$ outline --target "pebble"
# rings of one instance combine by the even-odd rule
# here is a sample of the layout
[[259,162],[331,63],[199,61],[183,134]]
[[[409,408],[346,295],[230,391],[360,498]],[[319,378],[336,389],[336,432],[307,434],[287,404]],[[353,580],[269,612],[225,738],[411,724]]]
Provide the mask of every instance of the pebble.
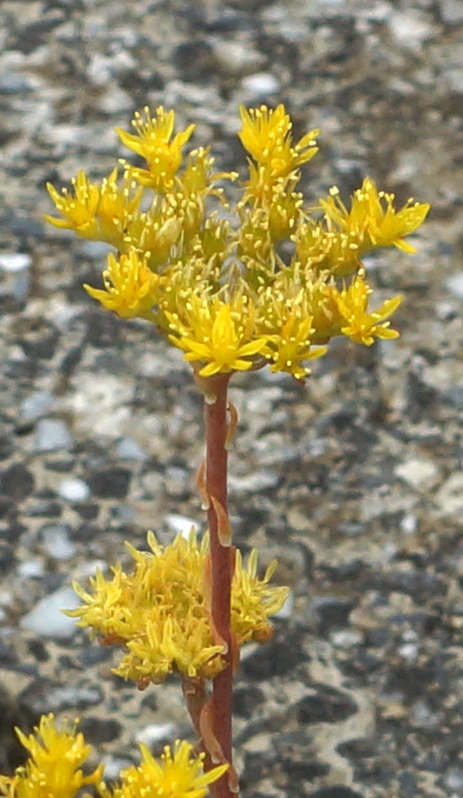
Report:
[[23,253],[4,253],[0,255],[0,270],[4,271],[4,272],[13,274],[24,270],[30,268],[32,261],[31,257],[27,254]]
[[453,792],[452,798],[453,798],[453,795],[458,796],[463,796],[463,770],[458,768],[453,768],[444,776],[443,780],[444,784],[447,788]]
[[192,528],[196,534],[198,533],[200,528],[197,522],[185,516],[174,514],[168,514],[164,519],[167,527],[175,534],[181,534],[182,538],[188,539]]
[[281,479],[281,475],[277,472],[267,470],[254,472],[244,477],[240,477],[231,475],[229,479],[229,484],[231,491],[238,493],[255,493],[275,488]]
[[148,456],[136,440],[130,437],[125,437],[119,441],[116,448],[117,454],[120,459],[140,461],[146,460]]
[[261,54],[255,51],[248,42],[240,41],[224,41],[216,38],[212,43],[215,58],[222,71],[234,76],[239,76],[255,70],[255,68],[261,66],[264,59]]
[[45,569],[44,562],[40,559],[31,559],[20,563],[17,568],[18,575],[24,578],[39,578],[43,577],[45,573]]
[[458,272],[458,273],[450,277],[444,281],[444,286],[455,296],[463,300],[463,272]]
[[463,471],[458,471],[451,475],[442,486],[436,495],[435,499],[440,509],[441,516],[463,513]]
[[43,453],[62,450],[72,446],[74,440],[68,426],[65,421],[58,419],[43,419],[38,422],[35,430],[34,447],[36,453]]
[[457,25],[463,22],[463,4],[461,0],[441,0],[440,5],[440,14],[444,23],[451,25]]
[[31,257],[27,254],[23,253],[5,253],[0,256],[0,272],[3,272],[0,290],[0,294],[11,296],[20,303],[28,297],[30,282],[30,269],[32,261]]
[[416,490],[428,490],[436,483],[439,472],[435,463],[429,460],[417,458],[410,458],[395,468],[395,474],[409,485]]
[[77,550],[76,545],[68,538],[68,528],[66,524],[57,523],[45,525],[40,532],[42,538],[44,550],[52,559],[66,561],[74,556]]
[[433,37],[434,31],[433,25],[428,20],[427,16],[418,10],[411,9],[403,12],[396,12],[389,18],[389,25],[391,32],[395,38],[402,46],[414,51],[420,51],[425,41]]
[[33,632],[39,636],[61,640],[71,640],[78,630],[74,619],[64,615],[63,610],[72,610],[80,606],[81,602],[71,587],[67,586],[56,591],[38,601],[34,608],[23,617],[20,623],[23,628]]
[[267,72],[261,72],[243,78],[241,82],[242,89],[246,97],[249,102],[257,102],[263,100],[269,95],[277,93],[280,89],[280,83],[276,77],[272,74]]
[[331,633],[330,635],[330,639],[334,646],[338,648],[347,649],[353,648],[353,647],[363,642],[363,635],[359,632],[355,630],[339,630]]
[[122,499],[126,497],[129,490],[131,478],[131,472],[125,468],[109,468],[101,469],[92,473],[88,479],[88,486],[94,496],[103,499],[112,499],[110,498]]
[[78,478],[69,478],[62,481],[59,485],[57,491],[59,496],[63,499],[70,502],[82,502],[86,501],[90,498],[91,492],[86,482]]
[[19,409],[19,415],[22,423],[27,423],[34,421],[47,414],[52,408],[55,402],[54,396],[49,392],[45,390],[38,391],[35,391],[22,402]]
[[145,745],[149,748],[155,744],[175,738],[178,732],[176,724],[170,722],[157,724],[155,723],[149,724],[142,728],[136,733],[135,738],[136,741]]

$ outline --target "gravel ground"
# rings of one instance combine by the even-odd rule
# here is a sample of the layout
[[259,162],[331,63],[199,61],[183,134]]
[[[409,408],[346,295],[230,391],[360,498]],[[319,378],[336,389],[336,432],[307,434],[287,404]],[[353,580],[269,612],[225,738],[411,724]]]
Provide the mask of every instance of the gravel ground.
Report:
[[234,380],[231,396],[240,413],[239,432],[231,459],[231,505],[238,543],[245,551],[258,544],[264,562],[277,553],[280,563],[277,579],[292,586],[293,612],[277,621],[277,634],[269,647],[245,650],[236,688],[236,747],[244,798],[439,798],[463,796],[463,525],[463,323],[463,201],[463,0],[287,0],[238,0],[189,3],[173,0],[3,0],[0,4],[0,355],[0,574],[0,766],[17,765],[20,755],[11,739],[11,726],[19,722],[26,728],[44,711],[82,716],[82,726],[114,774],[136,755],[135,739],[147,741],[154,749],[190,730],[176,682],[141,693],[110,674],[112,652],[91,643],[52,610],[73,601],[70,582],[123,555],[123,539],[142,545],[147,527],[166,540],[189,520],[203,523],[192,474],[202,455],[201,402],[180,354],[155,338],[147,324],[121,322],[96,306],[80,287],[85,280],[94,283],[106,249],[46,226],[41,215],[51,210],[44,183],[64,184],[82,166],[96,179],[108,173],[121,152],[112,127],[126,127],[134,110],[146,104],[174,107],[181,123],[196,122],[196,144],[213,144],[219,168],[245,163],[236,139],[238,105],[285,102],[298,130],[321,127],[321,151],[304,174],[306,195],[315,199],[336,183],[347,196],[368,173],[402,202],[410,196],[433,205],[432,215],[416,238],[417,256],[388,251],[368,264],[381,294],[404,293],[404,302],[397,316],[402,338],[368,350],[343,342],[333,346],[305,387],[262,372]]

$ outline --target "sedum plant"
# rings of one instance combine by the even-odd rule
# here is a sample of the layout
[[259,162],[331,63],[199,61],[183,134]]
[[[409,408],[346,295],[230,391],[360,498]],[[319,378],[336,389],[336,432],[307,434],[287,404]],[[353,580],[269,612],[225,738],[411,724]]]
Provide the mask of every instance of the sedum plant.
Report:
[[[176,742],[157,763],[144,747],[140,766],[126,769],[112,791],[105,786],[101,767],[85,777],[81,768],[90,751],[74,727],[57,728],[52,715],[42,719],[34,737],[19,736],[31,758],[13,777],[0,779],[0,792],[11,798],[74,798],[82,787],[92,785],[100,796],[118,798],[201,798],[209,792],[216,798],[230,798],[240,791],[232,760],[232,685],[242,645],[250,640],[265,643],[273,635],[269,618],[281,609],[287,597],[287,589],[269,584],[275,563],[260,577],[255,550],[245,565],[233,542],[227,506],[227,457],[237,425],[237,412],[228,398],[228,385],[235,371],[254,371],[268,366],[272,372],[286,372],[301,383],[310,374],[309,361],[324,354],[331,339],[341,335],[363,345],[398,337],[389,320],[402,300],[398,295],[371,309],[372,293],[361,258],[378,247],[396,247],[408,254],[415,251],[405,238],[418,230],[430,207],[411,200],[397,211],[393,195],[380,191],[368,177],[345,206],[336,187],[310,208],[298,188],[302,168],[317,153],[316,129],[294,142],[291,119],[282,104],[275,108],[241,109],[240,140],[249,157],[245,180],[234,173],[215,172],[209,147],[185,151],[195,126],[176,133],[174,112],[158,108],[152,115],[148,108],[134,115],[131,133],[115,129],[122,143],[138,157],[137,165],[124,160],[97,186],[80,170],[70,190],[47,187],[60,217],[46,217],[56,227],[71,229],[83,238],[106,242],[115,249],[108,257],[101,287],[84,286],[92,297],[122,318],[143,318],[172,345],[182,350],[204,399],[206,456],[197,473],[198,492],[208,520],[208,532],[200,542],[193,533],[163,548],[149,532],[149,553],[128,547],[135,565],[129,574],[116,564],[109,579],[97,572],[88,589],[75,585],[83,605],[71,613],[103,643],[119,646],[123,654],[114,672],[143,688],[163,682],[168,674],[178,673],[198,741],[198,756],[188,742]],[[228,182],[235,203],[231,206],[224,190]]]

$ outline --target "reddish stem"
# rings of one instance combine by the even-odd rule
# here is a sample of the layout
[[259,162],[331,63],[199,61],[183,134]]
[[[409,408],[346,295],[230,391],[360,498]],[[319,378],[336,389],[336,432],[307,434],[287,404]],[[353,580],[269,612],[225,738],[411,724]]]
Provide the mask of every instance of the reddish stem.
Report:
[[[218,635],[227,644],[228,650],[225,656],[226,668],[214,678],[212,693],[212,719],[213,731],[227,761],[232,762],[232,686],[233,682],[230,622],[231,618],[231,587],[233,572],[233,562],[232,547],[221,545],[219,537],[219,519],[211,501],[208,511],[208,524],[210,539],[212,589],[211,594],[211,608],[213,624]],[[205,402],[206,452],[206,489],[209,496],[214,498],[227,514],[227,452],[226,448],[227,430],[227,391],[230,374],[220,374],[208,381],[211,392],[216,397],[214,403]],[[209,787],[215,798],[237,798],[230,789],[226,773],[219,781]]]

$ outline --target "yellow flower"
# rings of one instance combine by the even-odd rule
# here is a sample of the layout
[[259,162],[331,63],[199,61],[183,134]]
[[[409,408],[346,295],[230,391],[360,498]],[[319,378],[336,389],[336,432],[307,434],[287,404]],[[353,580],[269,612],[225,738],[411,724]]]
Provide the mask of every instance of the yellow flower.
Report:
[[155,116],[151,117],[149,108],[145,106],[143,115],[137,112],[131,124],[136,129],[136,136],[118,128],[115,129],[122,143],[129,149],[144,158],[148,166],[148,170],[129,167],[129,175],[142,185],[150,187],[158,191],[164,192],[173,186],[174,179],[182,163],[182,149],[190,138],[195,126],[191,125],[185,130],[177,134],[172,138],[175,122],[175,116],[174,111],[165,112],[161,105],[155,112]]
[[389,328],[390,322],[385,320],[397,309],[403,298],[398,296],[383,303],[383,305],[375,311],[368,313],[368,298],[372,291],[364,282],[362,273],[361,273],[348,288],[339,293],[335,297],[339,312],[346,323],[341,328],[341,332],[355,342],[369,346],[373,344],[375,337],[383,339],[391,339],[399,337],[399,333]]
[[0,793],[8,798],[74,798],[84,785],[96,785],[100,787],[104,769],[101,765],[89,775],[85,775],[82,769],[92,750],[90,746],[86,745],[82,733],[76,733],[76,723],[71,726],[63,724],[62,728],[58,730],[53,714],[42,717],[34,735],[27,736],[17,729],[18,738],[31,755],[24,766],[18,768],[13,777],[0,776]]
[[269,369],[273,372],[282,371],[291,374],[296,380],[302,380],[310,374],[310,369],[301,365],[303,361],[320,357],[326,352],[326,347],[311,348],[311,337],[315,331],[312,317],[301,318],[294,314],[287,319],[277,337],[276,349],[271,358],[272,364]]
[[351,208],[349,212],[340,199],[338,188],[332,188],[328,199],[320,201],[320,206],[323,210],[327,219],[340,229],[349,232],[353,232],[365,240],[361,249],[362,254],[374,247],[395,246],[406,253],[414,253],[415,249],[402,238],[416,231],[426,217],[430,208],[429,204],[416,203],[410,199],[400,211],[396,212],[393,206],[394,200],[394,195],[378,191],[374,183],[370,178],[366,178],[363,183],[362,188],[355,192],[352,198]]
[[254,312],[250,301],[246,301],[246,297],[241,297],[234,307],[217,299],[203,302],[193,294],[187,304],[189,327],[186,323],[182,329],[178,329],[178,322],[171,313],[170,318],[173,327],[180,333],[168,336],[173,344],[186,352],[185,361],[205,363],[199,370],[200,376],[209,377],[215,374],[249,370],[254,364],[254,356],[263,355],[268,351],[267,342],[268,336],[260,336],[254,339]]
[[48,216],[43,217],[54,226],[59,228],[74,229],[81,237],[92,238],[98,233],[98,226],[96,222],[96,216],[100,195],[100,188],[89,181],[84,171],[80,170],[72,182],[74,194],[70,195],[67,189],[63,189],[61,194],[49,183],[47,183],[47,190],[58,211],[66,218],[58,219]]
[[101,302],[104,307],[113,311],[122,318],[147,317],[152,317],[151,311],[157,300],[157,294],[160,278],[150,270],[145,260],[140,258],[136,251],[132,250],[128,255],[122,254],[118,261],[111,252],[108,256],[108,267],[103,273],[103,279],[106,290],[96,289],[84,284],[84,287],[91,296]]
[[277,560],[272,561],[261,579],[257,576],[258,553],[254,548],[249,555],[246,569],[244,568],[241,553],[236,551],[236,561],[232,592],[232,627],[241,645],[252,639],[258,642],[264,642],[271,637],[273,630],[268,618],[280,611],[288,597],[288,587],[270,587],[269,582],[277,566]]
[[138,211],[143,191],[141,187],[136,189],[135,184],[126,177],[121,188],[117,182],[118,171],[116,167],[108,177],[104,179],[101,187],[90,182],[82,169],[72,182],[74,191],[72,195],[64,188],[60,195],[51,184],[46,184],[49,194],[57,209],[65,218],[59,219],[46,215],[44,218],[56,227],[75,230],[78,235],[87,239],[104,241],[118,248],[123,248],[125,231],[132,218]]
[[111,791],[112,798],[204,798],[209,792],[208,785],[220,778],[228,769],[228,764],[218,766],[204,773],[203,768],[204,754],[195,755],[191,744],[185,741],[176,741],[173,752],[169,746],[165,747],[160,762],[153,757],[145,745],[141,745],[142,761],[138,767],[131,767],[122,771],[120,778],[122,782]]
[[[209,551],[207,536],[199,546],[193,533],[187,541],[179,535],[170,546],[161,547],[152,533],[148,533],[149,552],[140,552],[126,544],[136,564],[132,574],[124,573],[119,563],[112,569],[113,577],[107,581],[100,572],[91,579],[91,592],[86,591],[76,584],[74,589],[85,604],[66,614],[79,619],[78,626],[89,626],[93,634],[100,634],[105,644],[120,644],[124,651],[123,659],[114,671],[124,678],[134,680],[141,689],[151,682],[161,683],[169,673],[177,671],[189,677],[212,678],[224,668],[223,645],[216,642],[210,620],[210,614],[204,574]],[[245,570],[241,558],[237,557],[232,593],[232,627],[239,645],[252,637],[256,639],[265,632],[269,636],[271,627],[267,619],[281,608],[287,595],[286,589],[268,586],[271,570],[260,581],[256,575],[256,553]]]
[[[296,145],[292,146],[291,132],[292,122],[281,103],[275,110],[270,110],[265,106],[255,109],[247,109],[241,105],[240,112],[243,125],[239,137],[244,147],[263,170],[263,177],[277,179],[286,176],[313,157],[318,150],[315,139],[320,131],[314,130],[302,137]],[[256,174],[256,181],[261,182]]]

